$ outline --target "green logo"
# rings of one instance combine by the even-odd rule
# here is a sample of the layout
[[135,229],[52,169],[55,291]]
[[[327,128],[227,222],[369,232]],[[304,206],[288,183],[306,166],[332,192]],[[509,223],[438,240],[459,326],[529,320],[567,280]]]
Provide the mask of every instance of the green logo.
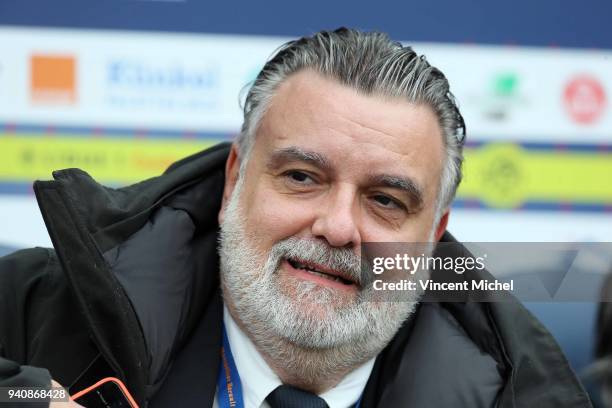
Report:
[[511,97],[515,95],[518,87],[518,74],[511,72],[506,73],[501,73],[495,76],[492,81],[492,90],[494,95],[500,97]]

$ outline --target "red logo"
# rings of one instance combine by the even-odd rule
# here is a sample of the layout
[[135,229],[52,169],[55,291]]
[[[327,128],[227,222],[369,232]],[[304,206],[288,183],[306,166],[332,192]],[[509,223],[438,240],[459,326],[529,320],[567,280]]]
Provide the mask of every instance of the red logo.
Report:
[[591,124],[597,120],[603,112],[606,104],[606,97],[604,89],[601,83],[594,77],[585,75],[581,75],[574,78],[567,84],[564,93],[564,101],[566,110],[575,122],[582,124]]

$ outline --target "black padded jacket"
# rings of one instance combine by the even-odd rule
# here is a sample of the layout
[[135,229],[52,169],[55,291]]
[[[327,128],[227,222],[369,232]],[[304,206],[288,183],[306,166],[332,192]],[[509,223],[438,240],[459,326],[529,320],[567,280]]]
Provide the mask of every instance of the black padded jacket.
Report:
[[[184,381],[166,406],[211,406],[215,395],[221,336],[222,306],[219,290],[217,243],[218,228],[217,215],[220,205],[229,146],[226,142],[173,164],[163,175],[120,189],[105,188],[80,169],[54,171],[54,181],[37,181],[33,188],[55,249],[36,248],[19,251],[0,259],[0,387],[45,386],[52,378],[75,392],[106,376],[120,377],[141,407],[165,405],[155,395],[172,381],[174,360],[197,333],[201,369],[195,375],[195,387]],[[553,338],[518,301],[491,303],[479,302],[423,303],[377,358],[362,399],[362,407],[441,407],[464,408],[489,407],[588,407],[591,403]],[[447,232],[442,240],[454,241]]]

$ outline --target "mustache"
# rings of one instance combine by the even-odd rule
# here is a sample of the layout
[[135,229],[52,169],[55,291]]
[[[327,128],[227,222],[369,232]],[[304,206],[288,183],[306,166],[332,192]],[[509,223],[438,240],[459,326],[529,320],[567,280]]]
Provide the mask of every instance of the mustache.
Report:
[[291,237],[275,243],[270,252],[270,258],[274,260],[276,270],[283,259],[292,258],[296,258],[306,262],[323,265],[331,269],[339,271],[348,279],[360,285],[363,283],[362,262],[361,257],[352,250],[348,248],[340,248],[332,247],[320,240]]

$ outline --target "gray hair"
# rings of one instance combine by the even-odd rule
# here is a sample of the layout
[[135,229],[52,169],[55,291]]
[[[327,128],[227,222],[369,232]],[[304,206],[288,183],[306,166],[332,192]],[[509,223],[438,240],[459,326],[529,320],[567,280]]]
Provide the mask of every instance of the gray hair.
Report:
[[438,117],[443,136],[447,158],[441,177],[436,208],[436,225],[445,209],[450,206],[462,177],[463,145],[465,134],[465,125],[454,97],[450,91],[448,81],[442,72],[428,63],[423,55],[419,56],[410,48],[393,41],[385,33],[363,32],[345,28],[341,28],[334,31],[325,31],[284,44],[265,65],[249,90],[243,107],[244,120],[241,132],[237,140],[239,155],[244,166],[248,158],[259,123],[267,109],[270,101],[280,83],[292,74],[305,69],[311,69],[342,84],[358,90],[367,95],[377,95],[404,98],[411,102],[430,106]]

